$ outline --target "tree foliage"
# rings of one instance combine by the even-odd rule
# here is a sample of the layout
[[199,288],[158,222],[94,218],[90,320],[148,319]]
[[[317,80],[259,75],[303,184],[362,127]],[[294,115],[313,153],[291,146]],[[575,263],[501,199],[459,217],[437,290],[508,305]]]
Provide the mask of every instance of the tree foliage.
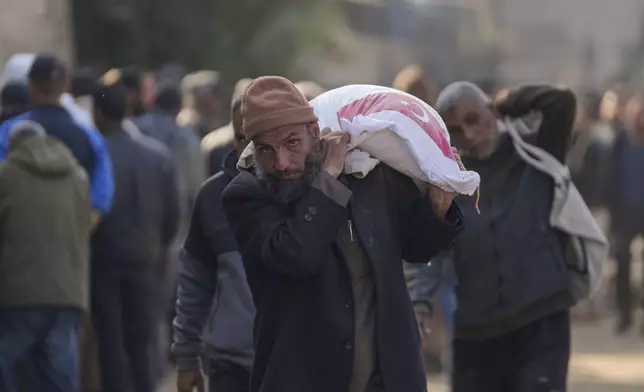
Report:
[[226,77],[234,78],[264,74],[279,74],[288,75],[298,55],[303,52],[333,49],[329,26],[335,18],[339,0],[73,0],[73,13],[77,57],[79,64],[103,67],[137,64],[144,67],[155,68],[167,62],[178,62],[192,69],[216,69]]

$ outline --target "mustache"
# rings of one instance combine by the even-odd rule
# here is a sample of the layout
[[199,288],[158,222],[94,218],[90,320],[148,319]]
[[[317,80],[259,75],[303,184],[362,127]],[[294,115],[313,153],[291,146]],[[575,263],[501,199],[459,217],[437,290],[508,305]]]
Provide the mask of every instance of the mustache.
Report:
[[[299,199],[304,196],[313,181],[319,174],[322,170],[322,158],[314,154],[306,158],[305,169],[302,171],[300,176],[294,179],[283,179],[285,172],[269,173],[258,167],[256,169],[256,176],[267,189],[276,194],[284,203],[289,204]],[[292,174],[295,172],[291,171],[285,173]]]

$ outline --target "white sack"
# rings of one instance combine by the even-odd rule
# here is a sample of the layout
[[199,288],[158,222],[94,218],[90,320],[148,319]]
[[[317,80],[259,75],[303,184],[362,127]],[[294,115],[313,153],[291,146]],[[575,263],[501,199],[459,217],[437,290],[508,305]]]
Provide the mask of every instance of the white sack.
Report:
[[[445,190],[470,195],[474,193],[480,182],[480,176],[472,171],[461,171],[451,150],[449,135],[442,119],[429,105],[411,95],[386,87],[366,85],[350,85],[326,92],[311,101],[321,129],[341,130],[351,135],[348,154],[345,163],[344,172],[362,178],[380,162],[414,179],[417,184],[429,182]],[[251,142],[240,158],[238,165],[242,169],[253,165],[254,148]]]

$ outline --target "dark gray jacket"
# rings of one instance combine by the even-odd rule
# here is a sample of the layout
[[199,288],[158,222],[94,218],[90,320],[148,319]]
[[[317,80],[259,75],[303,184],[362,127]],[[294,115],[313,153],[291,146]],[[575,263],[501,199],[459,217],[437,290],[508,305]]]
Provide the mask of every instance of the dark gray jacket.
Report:
[[159,142],[143,135],[130,135],[121,126],[104,132],[109,153],[112,158],[115,188],[114,202],[111,211],[103,216],[91,239],[92,269],[98,271],[105,269],[128,269],[138,264],[157,268],[159,260],[163,260],[177,232],[179,213],[175,175],[171,157],[168,150]]
[[[568,276],[563,251],[565,237],[550,227],[549,220],[554,186],[551,178],[526,165],[517,155],[509,135],[502,133],[499,147],[492,156],[484,160],[464,159],[465,166],[481,174],[480,205],[480,216],[476,211],[472,200],[461,197],[458,202],[467,223],[464,231],[456,240],[453,247],[453,260],[457,282],[456,288],[457,306],[455,317],[455,337],[466,339],[487,339],[507,333],[549,315],[569,308],[573,304],[568,285]],[[542,121],[535,135],[526,136],[526,140],[536,144],[564,161],[575,115],[576,102],[573,92],[546,86],[528,86],[511,93],[498,108],[503,115],[518,118],[534,111],[542,113]]]
[[181,216],[178,237],[180,241],[185,237],[192,209],[196,195],[205,177],[205,164],[202,158],[200,143],[198,137],[186,129],[178,125],[172,113],[156,109],[148,114],[133,119],[134,123],[144,135],[154,138],[165,145],[169,150],[174,162],[181,209]]
[[203,184],[197,196],[190,227],[181,256],[178,293],[172,350],[180,370],[198,368],[199,358],[205,356],[217,360],[226,360],[250,369],[252,365],[253,355],[253,321],[255,314],[255,308],[241,258],[234,237],[227,224],[221,205],[221,193],[238,172],[235,167],[237,159],[235,152],[231,151],[225,158],[221,171]]

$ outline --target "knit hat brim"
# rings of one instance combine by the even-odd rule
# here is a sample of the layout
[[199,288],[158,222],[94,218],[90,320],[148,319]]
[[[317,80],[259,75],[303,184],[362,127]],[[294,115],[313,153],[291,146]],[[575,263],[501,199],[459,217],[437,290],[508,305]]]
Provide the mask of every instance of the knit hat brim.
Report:
[[258,135],[264,132],[281,127],[289,125],[314,123],[319,120],[315,114],[313,108],[309,106],[303,106],[299,107],[284,109],[268,113],[262,116],[257,117],[249,121],[245,121],[243,125],[243,131],[247,139],[251,140]]

